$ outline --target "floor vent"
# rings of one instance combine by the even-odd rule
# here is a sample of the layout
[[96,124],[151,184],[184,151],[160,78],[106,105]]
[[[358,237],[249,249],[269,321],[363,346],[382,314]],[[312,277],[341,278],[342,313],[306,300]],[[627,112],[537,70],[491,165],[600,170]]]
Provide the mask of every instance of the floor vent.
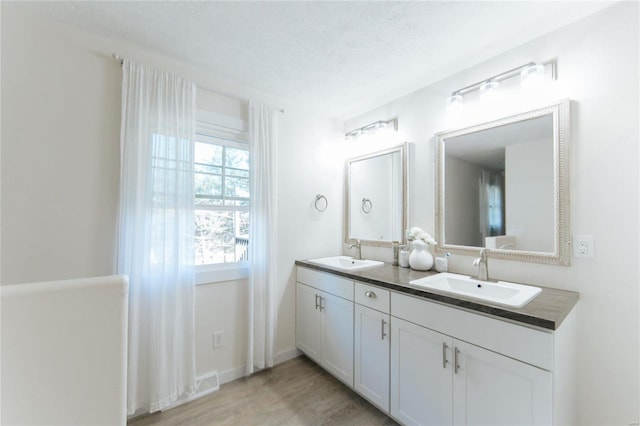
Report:
[[171,406],[162,411],[169,410],[210,394],[219,390],[220,383],[217,371],[214,371],[204,376],[197,378],[197,382],[196,389],[195,393],[189,397],[181,399],[177,401]]
[[204,396],[219,390],[220,383],[219,380],[218,373],[219,372],[215,371],[205,376],[198,378],[198,383],[194,397],[194,399]]

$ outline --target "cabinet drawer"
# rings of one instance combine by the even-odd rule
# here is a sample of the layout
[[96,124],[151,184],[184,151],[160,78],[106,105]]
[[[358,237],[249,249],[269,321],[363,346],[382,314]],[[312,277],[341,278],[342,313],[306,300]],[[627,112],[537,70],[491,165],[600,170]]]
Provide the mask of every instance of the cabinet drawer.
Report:
[[392,293],[391,298],[391,315],[470,343],[525,362],[544,369],[551,371],[553,367],[554,346],[552,333],[522,326],[453,308],[413,297]]
[[323,291],[343,298],[352,301],[354,300],[354,281],[337,275],[326,273],[302,267],[297,267],[297,281]]
[[385,313],[389,313],[390,303],[390,291],[378,287],[356,282],[355,285],[355,299],[356,303],[360,304]]

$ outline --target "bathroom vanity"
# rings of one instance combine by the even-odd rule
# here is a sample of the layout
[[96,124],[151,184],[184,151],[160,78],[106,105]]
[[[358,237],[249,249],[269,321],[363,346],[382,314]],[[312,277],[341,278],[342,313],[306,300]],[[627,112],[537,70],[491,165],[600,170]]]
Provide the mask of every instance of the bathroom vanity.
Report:
[[576,329],[577,293],[546,288],[533,300],[521,308],[507,307],[412,286],[408,282],[436,273],[415,271],[387,264],[376,268],[355,272],[347,272],[306,261],[297,261],[296,300],[296,344],[299,349],[333,375],[400,423],[408,425],[485,424],[497,425],[534,424],[574,424],[576,403]]

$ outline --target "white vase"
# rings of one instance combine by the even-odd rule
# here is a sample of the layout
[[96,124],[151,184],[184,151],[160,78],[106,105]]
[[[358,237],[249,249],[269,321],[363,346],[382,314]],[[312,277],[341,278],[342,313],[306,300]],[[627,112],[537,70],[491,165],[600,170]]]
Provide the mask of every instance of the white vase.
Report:
[[409,257],[409,266],[415,270],[426,271],[431,269],[434,261],[433,256],[427,249],[427,245],[423,241],[419,240],[415,240],[413,243],[414,248],[411,253]]

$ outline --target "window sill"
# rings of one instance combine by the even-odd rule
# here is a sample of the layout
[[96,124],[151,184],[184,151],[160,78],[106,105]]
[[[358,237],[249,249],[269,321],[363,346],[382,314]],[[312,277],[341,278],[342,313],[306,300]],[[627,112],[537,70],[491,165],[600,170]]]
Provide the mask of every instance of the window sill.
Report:
[[195,266],[195,284],[198,285],[210,284],[220,282],[244,279],[249,278],[249,262],[245,261],[246,262],[241,262],[225,264]]

